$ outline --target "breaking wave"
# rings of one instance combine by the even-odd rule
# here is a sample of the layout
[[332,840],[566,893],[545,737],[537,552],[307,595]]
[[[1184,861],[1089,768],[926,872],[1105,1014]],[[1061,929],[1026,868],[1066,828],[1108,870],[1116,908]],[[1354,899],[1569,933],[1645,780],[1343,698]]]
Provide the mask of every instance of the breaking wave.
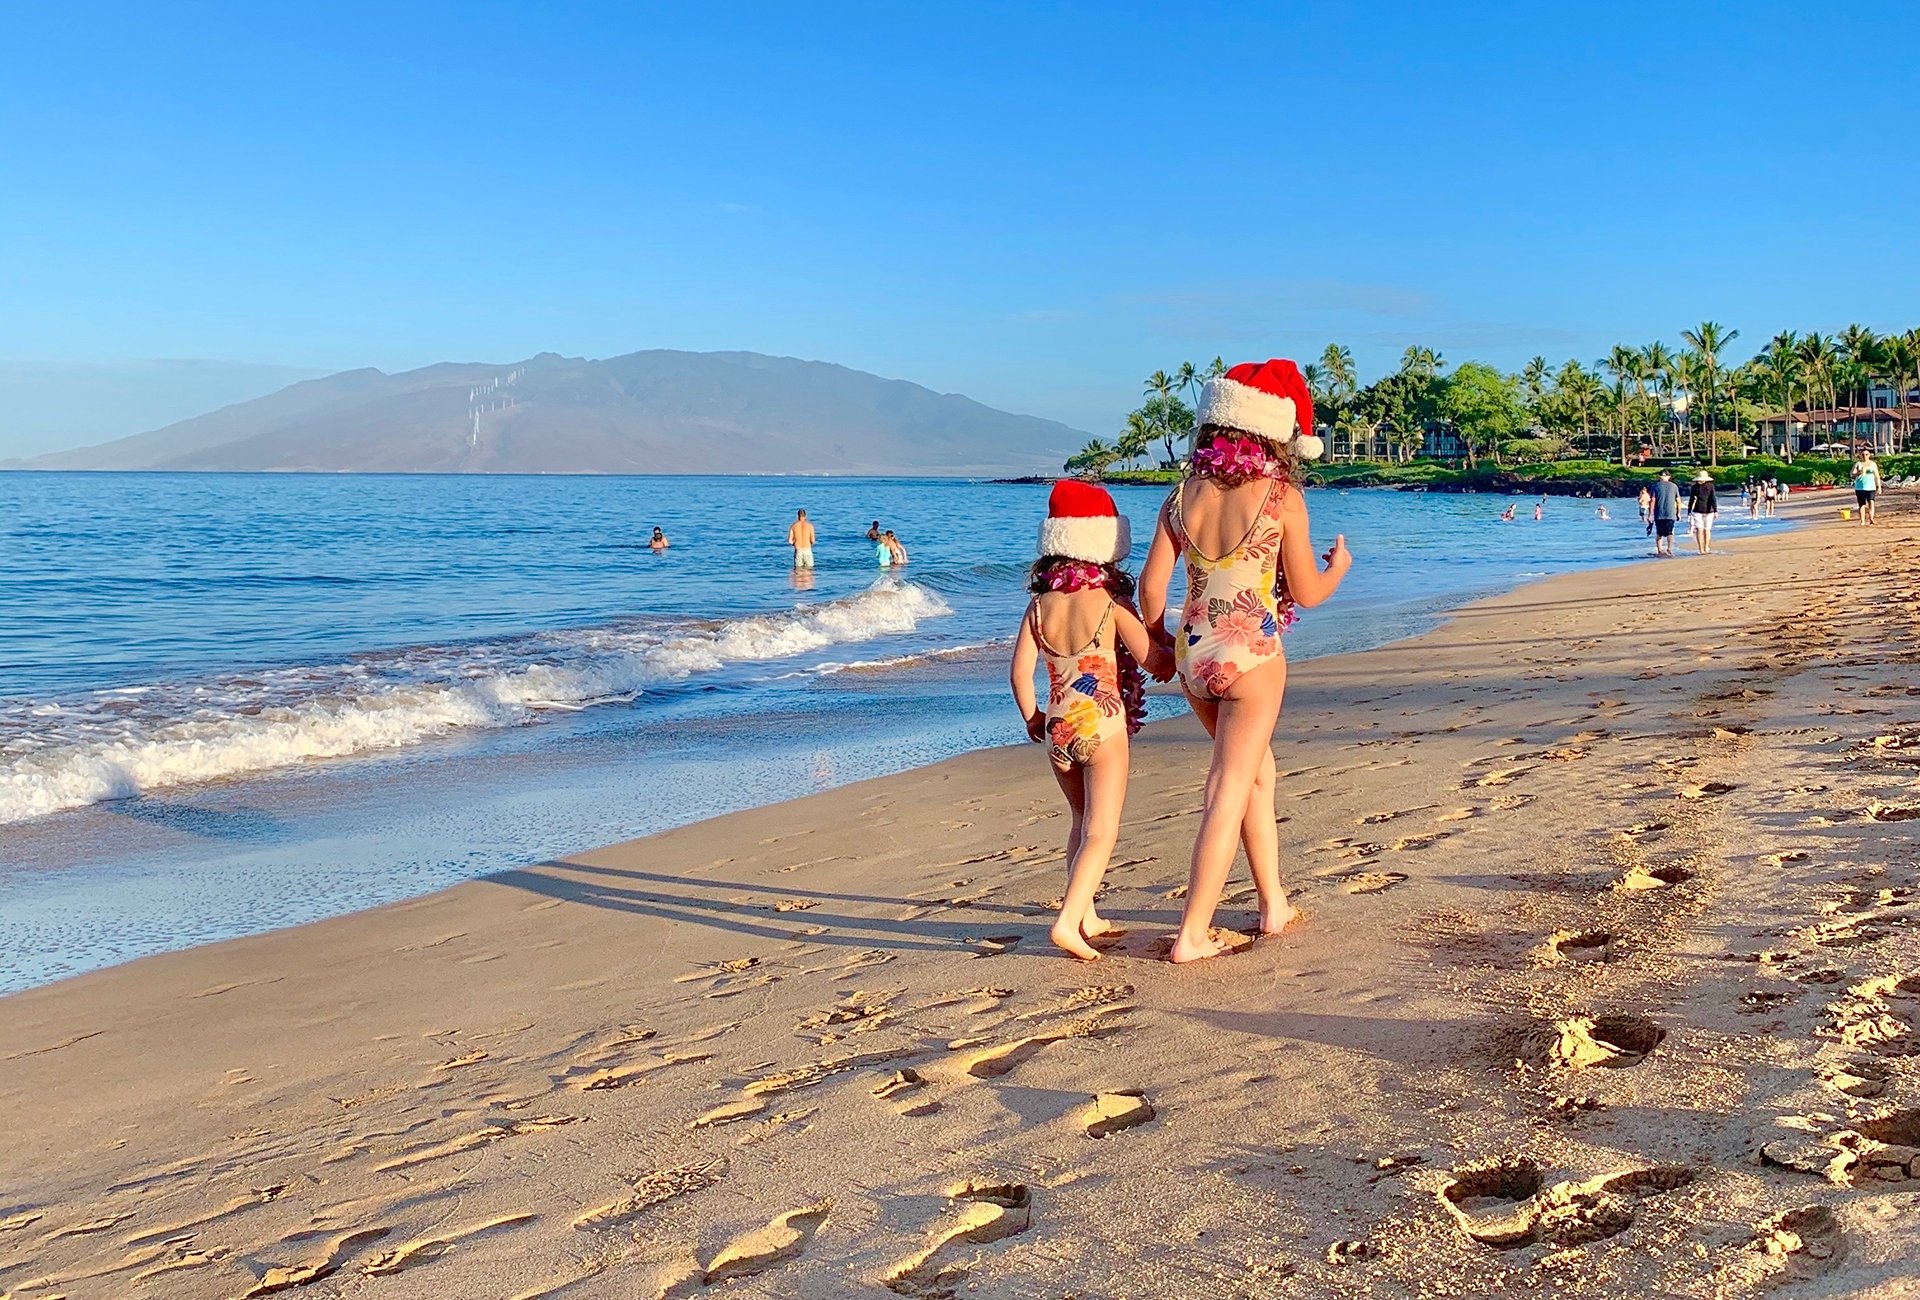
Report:
[[455,647],[422,647],[365,655],[348,663],[101,691],[76,702],[0,701],[0,825],[179,785],[262,772],[307,761],[406,748],[463,730],[522,726],[548,711],[570,711],[632,699],[648,689],[741,664],[791,658],[821,649],[910,632],[923,620],[953,613],[941,596],[912,582],[884,582],[855,596],[771,614],[720,621],[667,621],[552,632]]

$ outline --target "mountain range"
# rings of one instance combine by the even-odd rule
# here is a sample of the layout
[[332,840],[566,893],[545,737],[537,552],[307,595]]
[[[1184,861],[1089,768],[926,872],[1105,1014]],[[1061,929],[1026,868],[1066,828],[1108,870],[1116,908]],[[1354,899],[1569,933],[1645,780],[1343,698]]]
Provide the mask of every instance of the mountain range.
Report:
[[748,353],[648,350],[595,361],[546,353],[511,364],[442,363],[391,375],[368,367],[294,383],[276,392],[120,440],[9,464],[39,469],[374,472],[1000,474],[1052,470],[1089,435],[1054,421],[1000,411],[967,398],[826,363]]

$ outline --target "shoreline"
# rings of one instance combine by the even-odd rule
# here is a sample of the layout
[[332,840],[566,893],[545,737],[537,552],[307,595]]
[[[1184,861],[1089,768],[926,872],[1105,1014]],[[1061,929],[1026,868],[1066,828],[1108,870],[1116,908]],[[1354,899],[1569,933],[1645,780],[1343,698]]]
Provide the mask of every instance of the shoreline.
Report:
[[[1460,608],[1440,628],[1372,650],[1301,662],[1277,738],[1284,872],[1308,918],[1297,934],[1195,969],[1156,961],[1152,942],[1172,927],[1206,746],[1191,718],[1154,724],[1138,739],[1128,816],[1103,908],[1133,930],[1105,961],[1082,968],[1045,948],[1045,910],[1059,883],[1059,798],[1031,747],[987,750],[326,921],[132,962],[0,998],[0,1093],[24,1135],[0,1156],[0,1222],[32,1226],[0,1244],[0,1285],[119,1295],[136,1272],[164,1268],[167,1295],[233,1297],[281,1270],[325,1264],[391,1295],[688,1295],[737,1268],[743,1295],[934,1294],[942,1274],[989,1294],[1365,1295],[1382,1286],[1531,1290],[1552,1270],[1566,1293],[1742,1294],[1802,1273],[1859,1288],[1916,1277],[1903,1242],[1919,1211],[1801,1171],[1844,1124],[1914,1100],[1900,1058],[1844,1032],[1880,994],[1852,990],[1920,958],[1902,911],[1915,866],[1862,810],[1911,805],[1910,772],[1872,759],[1871,737],[1911,726],[1913,518],[1904,511],[1876,531],[1818,525],[1740,543],[1714,566],[1733,607],[1681,616],[1644,593],[1686,589],[1641,563],[1556,576]],[[1494,1187],[1684,1168],[1573,1201],[1587,1227],[1564,1242],[1534,1221],[1494,1246],[1474,1191],[1448,1209],[1446,1174],[1502,1158]],[[1810,1206],[1795,1222],[1846,1241],[1846,1252],[1766,1247],[1757,1223]],[[1878,1090],[1836,1094],[1818,1072],[1851,1061]],[[1582,1040],[1615,1054],[1614,1069],[1581,1068]],[[1244,919],[1237,875],[1220,923]]]

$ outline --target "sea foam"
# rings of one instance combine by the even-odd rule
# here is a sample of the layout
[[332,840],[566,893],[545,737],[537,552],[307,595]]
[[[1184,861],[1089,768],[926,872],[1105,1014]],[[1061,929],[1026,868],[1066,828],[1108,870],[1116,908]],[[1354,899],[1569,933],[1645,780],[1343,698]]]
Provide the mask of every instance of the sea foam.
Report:
[[228,679],[103,692],[85,702],[19,702],[0,746],[0,825],[184,784],[262,772],[307,761],[406,748],[459,731],[525,725],[546,711],[570,711],[634,697],[649,688],[742,663],[789,658],[823,648],[911,632],[921,621],[953,612],[941,597],[913,583],[885,581],[855,596],[778,613],[675,627],[579,629],[450,649],[415,648],[348,664],[279,670]]

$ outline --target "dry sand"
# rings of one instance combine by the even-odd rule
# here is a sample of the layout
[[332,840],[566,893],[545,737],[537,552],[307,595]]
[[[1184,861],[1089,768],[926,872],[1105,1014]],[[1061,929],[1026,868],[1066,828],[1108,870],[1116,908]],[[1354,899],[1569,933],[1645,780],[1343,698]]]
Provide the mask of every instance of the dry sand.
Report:
[[[321,924],[144,960],[0,1000],[0,1293],[23,1297],[864,1295],[1057,1297],[1238,1296],[1920,1294],[1919,939],[1912,924],[1920,805],[1920,544],[1909,499],[1871,533],[1833,522],[1830,495],[1801,532],[1737,545],[1736,554],[1568,576],[1470,607],[1430,636],[1297,667],[1278,742],[1285,861],[1307,919],[1297,932],[1194,969],[1153,959],[1175,919],[1207,751],[1190,721],[1154,726],[1139,740],[1127,827],[1102,910],[1132,930],[1102,962],[1082,967],[1046,946],[1046,910],[1061,886],[1062,807],[1037,749],[994,750]],[[1251,923],[1249,890],[1235,888],[1222,923]]]

